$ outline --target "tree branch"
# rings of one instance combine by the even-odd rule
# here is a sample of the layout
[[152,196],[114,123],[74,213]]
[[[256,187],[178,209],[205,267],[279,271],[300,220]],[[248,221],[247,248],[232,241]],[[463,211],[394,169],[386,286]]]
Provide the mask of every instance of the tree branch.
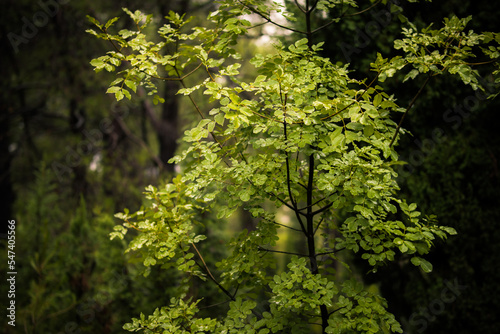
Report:
[[[305,210],[310,207],[312,207],[322,201],[326,199],[331,196],[331,195],[323,197],[319,200],[318,200],[310,205],[309,207],[309,205],[304,207],[298,210],[302,211]],[[307,189],[305,186],[304,187]]]
[[324,216],[323,216],[318,223],[315,229],[314,230],[313,234],[315,235],[320,226],[324,219]]
[[345,249],[345,247],[341,248],[340,249],[328,252],[325,252],[316,254],[316,256],[319,256],[333,254],[339,252]]
[[330,203],[323,207],[315,211],[310,213],[313,216],[326,210],[332,206],[333,204],[333,202]]
[[[339,19],[345,17],[347,17],[359,15],[365,12],[370,10],[381,2],[381,0],[379,0],[369,7],[365,9],[355,13],[349,14],[346,15],[345,13],[341,15],[336,19]],[[327,27],[336,22],[335,18],[334,20],[331,21],[317,28],[311,32],[313,34]]]
[[429,74],[426,80],[417,93],[413,98],[404,113],[399,123],[398,124],[393,137],[388,147],[392,147],[393,144],[397,136],[405,117],[408,112],[413,106],[416,101],[429,81],[431,77],[431,74]]
[[259,246],[258,245],[258,249],[262,251],[270,252],[274,253],[278,253],[290,255],[294,255],[302,257],[309,257],[308,255],[297,253],[282,251],[273,250],[269,249]]
[[[291,180],[290,175],[289,160],[288,153],[285,149],[286,172],[287,182],[287,186],[290,200],[293,206],[293,210],[301,227],[303,233],[307,235],[307,231],[302,220],[300,216],[301,212],[298,209],[297,203],[295,201],[291,189]],[[288,142],[287,131],[286,113],[287,95],[285,94],[284,101],[281,89],[281,81],[279,84],[280,96],[283,108],[283,112],[284,136],[285,144]]]
[[347,17],[359,15],[370,10],[374,7],[378,5],[381,1],[382,0],[379,0],[374,3],[374,4],[367,8],[363,10],[359,11],[355,13],[344,15],[340,16],[343,17]]
[[297,0],[294,0],[295,3],[297,8],[303,13],[306,13],[306,10],[299,4]]
[[235,293],[234,295],[232,294],[221,285],[215,278],[206,264],[202,256],[193,242],[190,242],[191,246],[193,247],[203,264],[203,266],[206,272],[209,276],[212,281],[216,284],[221,291],[225,294],[233,301],[235,301]]
[[241,5],[247,8],[254,13],[258,15],[267,21],[267,23],[270,23],[279,27],[283,29],[301,34],[305,34],[307,33],[296,29],[284,26],[278,23],[273,21],[264,14],[260,12],[256,9],[250,6],[245,4],[240,1],[238,1]]
[[302,230],[291,227],[287,225],[272,221],[270,221],[274,224],[290,229],[295,231],[302,232],[303,232]]

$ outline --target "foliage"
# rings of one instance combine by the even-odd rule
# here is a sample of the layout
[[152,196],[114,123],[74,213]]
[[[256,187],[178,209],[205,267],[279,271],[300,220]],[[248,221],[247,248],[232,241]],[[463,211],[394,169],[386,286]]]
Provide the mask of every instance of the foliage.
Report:
[[[113,50],[91,62],[96,70],[119,71],[108,90],[116,99],[131,98],[139,86],[144,86],[156,102],[161,102],[156,85],[159,80],[180,82],[183,87],[178,93],[190,97],[201,119],[198,124],[185,132],[184,141],[191,145],[171,161],[184,165],[182,173],[166,186],[145,189],[149,204],[136,213],[124,212],[116,215],[125,222],[117,227],[110,237],[124,239],[130,230],[138,231],[129,244],[128,251],[138,252],[145,266],[175,267],[189,277],[214,282],[229,305],[226,315],[216,318],[196,317],[202,299],[189,299],[182,291],[169,305],[157,310],[147,318],[143,315],[123,327],[129,331],[160,332],[275,333],[310,333],[312,326],[320,325],[323,333],[361,333],[403,332],[387,309],[385,300],[365,289],[356,277],[339,282],[329,264],[342,262],[343,253],[359,253],[375,271],[400,253],[425,272],[432,271],[432,265],[422,257],[429,252],[435,241],[457,233],[454,229],[437,225],[434,216],[422,216],[415,203],[409,204],[398,195],[395,167],[401,164],[395,149],[403,129],[390,118],[393,113],[407,113],[432,76],[454,73],[475,89],[482,89],[470,62],[479,44],[492,63],[498,59],[498,34],[464,32],[468,19],[450,18],[438,31],[429,28],[418,32],[412,27],[404,28],[405,37],[394,44],[405,55],[386,59],[379,54],[373,64],[374,80],[350,78],[347,66],[336,64],[318,54],[323,43],[312,44],[311,16],[317,11],[337,7],[338,1],[316,1],[312,6],[296,3],[306,22],[306,31],[289,29],[306,36],[286,46],[276,42],[274,54],[256,55],[250,61],[259,74],[251,81],[241,81],[239,77],[240,58],[234,47],[240,36],[247,34],[252,23],[243,16],[253,14],[271,23],[271,11],[283,11],[280,5],[254,1],[221,1],[218,10],[208,15],[210,26],[189,28],[189,20],[171,11],[167,17],[169,23],[157,30],[162,42],[149,42],[151,15],[124,10],[136,24],[137,30],[120,30],[117,35],[110,32],[116,17],[103,24],[90,17],[99,30],[90,33],[112,43]],[[195,228],[203,223],[200,215],[214,211],[222,225],[240,207],[249,211],[258,222],[256,230],[238,233],[229,244],[230,255],[216,263],[217,274],[196,245],[207,237]],[[405,77],[413,79],[423,73],[428,78],[407,108],[399,107],[394,96],[383,91],[382,83],[407,66],[412,68]],[[307,251],[286,252],[277,248],[278,230],[283,228],[299,233]],[[203,113],[190,94],[201,90],[215,106],[208,113]],[[289,224],[280,223],[276,214],[283,208],[290,209],[296,219]],[[273,253],[290,255],[286,270],[277,269]],[[197,71],[204,71],[207,78],[189,87],[185,79]],[[349,217],[339,221],[335,216],[340,210]],[[328,234],[328,230],[336,230],[336,238]],[[355,7],[357,2],[349,1],[348,5]]]
[[[498,124],[498,99],[486,101],[487,94],[499,91],[489,73],[494,64],[487,65],[488,57],[478,55],[471,63],[485,63],[470,67],[479,72],[481,82],[487,87],[485,93],[461,84],[460,76],[433,76],[404,120],[404,126],[412,135],[402,136],[398,151],[401,159],[410,163],[396,169],[402,196],[410,202],[417,202],[422,212],[432,212],[438,216],[440,224],[453,227],[459,232],[458,236],[438,244],[426,258],[435,266],[432,274],[422,275],[406,258],[396,255],[394,263],[379,269],[377,273],[363,277],[367,284],[377,285],[388,302],[389,309],[401,323],[405,333],[445,333],[492,332],[497,326],[495,307],[481,308],[485,300],[493,300],[491,291],[496,291],[497,271],[491,264],[498,262],[494,245],[498,244],[498,212],[498,179],[494,161],[499,159],[497,147],[498,135],[494,124]],[[343,35],[355,36],[362,31],[369,40],[361,39],[352,44],[358,49],[351,49],[351,67],[361,76],[367,75],[370,63],[378,51],[387,57],[401,55],[401,50],[388,50],[387,46],[401,38],[398,19],[393,15],[386,20],[380,20],[385,9],[376,7],[372,11],[358,17],[354,28],[346,23],[328,27],[316,40],[326,39],[324,57],[343,60],[342,47]],[[434,22],[431,29],[440,30],[443,17],[473,15],[466,28],[475,32],[498,31],[495,18],[500,6],[487,1],[464,1],[446,0],[432,3],[408,4],[400,2],[403,12],[419,31]],[[411,69],[408,65],[404,70],[384,82],[386,90],[396,92],[400,104],[407,105],[425,80],[425,76],[401,83]],[[467,286],[452,303],[445,303],[442,310],[437,305],[448,285],[458,281],[461,286]],[[351,266],[365,273],[368,267],[357,258]],[[373,20],[379,24],[375,29],[366,30],[371,19],[370,28],[374,27]],[[453,114],[453,122],[448,118]]]

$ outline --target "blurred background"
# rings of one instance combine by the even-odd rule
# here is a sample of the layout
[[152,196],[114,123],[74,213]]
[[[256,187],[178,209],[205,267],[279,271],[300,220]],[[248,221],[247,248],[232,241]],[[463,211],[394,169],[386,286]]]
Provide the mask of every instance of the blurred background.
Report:
[[[9,326],[3,315],[0,330],[5,333],[119,333],[124,323],[143,312],[147,314],[167,303],[180,278],[167,270],[155,269],[145,279],[142,266],[130,255],[124,255],[125,241],[109,240],[109,233],[117,222],[112,216],[126,208],[136,211],[141,206],[143,189],[148,185],[161,185],[175,173],[175,167],[167,162],[179,148],[178,140],[186,127],[198,120],[187,100],[174,94],[178,88],[175,83],[163,84],[161,94],[166,103],[157,105],[141,94],[119,102],[105,93],[115,74],[105,72],[95,73],[88,62],[110,50],[110,45],[84,32],[91,27],[85,16],[90,15],[102,21],[120,15],[116,29],[131,27],[121,8],[138,9],[155,15],[157,27],[165,23],[162,17],[172,10],[196,17],[193,24],[202,24],[206,14],[216,8],[214,1],[192,0],[111,1],[69,0],[3,0],[0,27],[0,206],[1,222],[0,257],[2,313],[7,311],[7,220],[16,220],[16,327]],[[490,100],[466,87],[458,79],[442,77],[432,81],[402,125],[410,131],[400,143],[401,158],[410,163],[399,170],[402,191],[409,202],[417,202],[423,214],[436,214],[440,224],[454,227],[460,233],[445,243],[438,243],[428,258],[435,266],[432,274],[424,274],[404,259],[399,259],[377,273],[366,276],[366,283],[378,288],[407,333],[496,333],[500,327],[498,316],[500,309],[500,161],[499,99]],[[400,37],[401,23],[396,13],[386,16],[387,6],[380,4],[370,11],[329,26],[315,36],[315,43],[325,41],[323,54],[334,62],[351,63],[352,76],[374,78],[369,66],[378,51],[385,56],[397,55],[391,48],[394,40]],[[444,17],[454,14],[460,17],[474,16],[469,28],[475,31],[499,31],[500,2],[481,0],[444,0],[417,5],[406,1],[391,1],[402,6],[404,14],[420,28],[432,23],[438,28]],[[386,83],[387,90],[396,95],[401,106],[407,106],[424,78],[404,83],[397,77]],[[261,29],[245,42],[242,55],[248,57],[256,51],[265,52],[262,34],[276,31]],[[252,220],[242,212],[231,226],[252,228]],[[225,234],[206,218],[215,240],[224,241]],[[223,250],[215,243],[206,245],[216,259]],[[498,90],[485,73],[481,78],[493,92]],[[212,293],[193,286],[191,295]],[[368,271],[363,262],[352,259],[361,272]],[[319,27],[330,20],[322,16],[314,23]],[[361,9],[369,6],[371,1],[359,1]],[[250,68],[244,68],[245,75],[253,75]]]

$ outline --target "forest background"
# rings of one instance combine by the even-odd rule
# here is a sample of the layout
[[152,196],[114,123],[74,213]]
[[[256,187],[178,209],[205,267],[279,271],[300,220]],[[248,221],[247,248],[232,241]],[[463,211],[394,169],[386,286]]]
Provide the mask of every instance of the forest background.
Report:
[[[201,22],[206,13],[214,9],[213,1],[113,1],[102,3],[91,1],[9,1],[3,5],[0,24],[0,61],[3,78],[0,93],[0,177],[2,232],[6,234],[7,220],[16,219],[16,251],[17,280],[16,286],[17,326],[13,328],[2,318],[1,329],[6,333],[118,333],[126,321],[142,312],[149,313],[156,307],[168,303],[171,288],[165,283],[175,279],[157,268],[146,278],[141,275],[142,265],[129,260],[123,253],[126,245],[117,240],[109,241],[109,234],[116,223],[113,215],[124,208],[137,209],[143,200],[142,192],[148,184],[159,185],[176,170],[168,162],[177,148],[177,140],[185,128],[195,122],[194,111],[186,97],[175,96],[176,84],[164,85],[161,95],[167,103],[156,105],[145,96],[118,102],[105,93],[113,76],[104,72],[96,76],[89,60],[103,54],[110,46],[84,32],[92,26],[85,17],[89,15],[105,20],[123,14],[120,7],[135,8],[162,18],[170,10],[189,13]],[[401,159],[410,162],[400,172],[400,183],[409,202],[417,202],[423,211],[436,213],[440,224],[453,227],[460,233],[434,249],[427,258],[435,265],[432,273],[424,274],[409,263],[398,261],[366,277],[366,284],[372,284],[388,301],[390,310],[402,324],[406,333],[494,333],[498,327],[500,232],[499,177],[500,135],[497,129],[499,102],[487,100],[455,79],[439,78],[428,87],[424,96],[406,118],[404,125],[412,134],[404,137],[400,145]],[[399,33],[397,20],[380,23],[379,6],[348,22],[330,26],[319,39],[325,42],[323,56],[351,65],[360,75],[367,74],[376,52],[388,52]],[[422,28],[453,13],[460,17],[474,16],[468,28],[478,31],[498,31],[499,3],[488,1],[448,1],[428,3],[401,3],[405,15]],[[404,106],[408,104],[420,83],[410,82],[393,86]],[[266,50],[260,34],[280,32],[263,30],[250,40],[243,51]],[[252,218],[242,212],[233,219],[232,225],[252,228]],[[2,238],[0,267],[3,276],[7,271],[7,242]],[[8,287],[2,275],[0,298],[4,312]],[[443,298],[445,289],[452,290],[456,298]],[[228,231],[212,230],[224,240]],[[354,260],[361,270],[368,270],[362,262]],[[369,29],[377,21],[379,30]],[[215,257],[219,248],[212,245]]]

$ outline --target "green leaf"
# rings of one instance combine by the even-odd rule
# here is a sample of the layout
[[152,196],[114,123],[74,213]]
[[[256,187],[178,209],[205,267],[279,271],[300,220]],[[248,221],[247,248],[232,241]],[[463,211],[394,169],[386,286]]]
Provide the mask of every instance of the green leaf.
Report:
[[99,21],[93,17],[92,17],[88,15],[86,15],[86,18],[92,23],[101,29],[103,25],[99,23]]
[[330,137],[332,144],[333,147],[337,147],[342,145],[345,141],[345,138],[342,132],[343,129],[340,127],[338,127],[335,131],[330,134]]
[[157,261],[152,257],[147,257],[144,261],[144,265],[147,266],[151,266],[155,265]]
[[245,202],[249,201],[251,195],[249,190],[245,190],[240,193],[240,199]]
[[115,17],[107,21],[104,27],[105,31],[108,28],[115,22],[119,19],[119,17]]
[[137,86],[135,82],[130,80],[125,80],[125,85],[128,87],[135,93],[137,89]]
[[121,89],[115,93],[115,97],[117,101],[119,101],[123,99],[124,95],[123,91]]
[[131,100],[131,95],[129,91],[125,89],[121,89],[123,90],[121,91],[128,100]]
[[[110,86],[114,86],[123,81],[125,79],[121,78],[118,78],[114,80],[110,85]],[[109,93],[109,91],[106,92]]]
[[113,87],[109,87],[106,92],[107,93],[116,93],[120,91],[121,89],[120,87],[116,86],[111,86]]
[[105,63],[100,59],[94,59],[89,63],[93,66],[97,68],[101,68],[104,67]]
[[431,263],[422,258],[418,257],[412,257],[411,260],[412,264],[413,264],[416,266],[420,266],[424,272],[428,273],[432,271],[433,269],[433,267]]
[[444,226],[440,228],[450,235],[457,235],[457,231],[454,228],[450,227],[448,227]]
[[224,125],[224,121],[225,117],[223,113],[221,113],[217,114],[214,118],[215,122],[220,125]]
[[420,72],[416,69],[412,69],[405,77],[403,80],[403,82],[405,82],[409,79],[415,79],[416,77],[419,73]]

